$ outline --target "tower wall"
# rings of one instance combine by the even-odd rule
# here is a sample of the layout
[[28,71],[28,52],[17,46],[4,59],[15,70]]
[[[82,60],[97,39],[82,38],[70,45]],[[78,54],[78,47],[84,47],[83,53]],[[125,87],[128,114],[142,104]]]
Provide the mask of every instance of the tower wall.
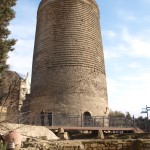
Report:
[[105,71],[103,51],[100,28],[99,17],[99,12],[98,7],[94,0],[43,0],[39,6],[37,17],[37,23],[35,43],[32,72],[31,91],[31,98],[30,111],[36,112],[40,112],[42,109],[47,110],[51,110],[55,114],[67,114],[78,115],[82,114],[87,111],[91,113],[91,115],[97,116],[98,115],[104,115],[108,106],[107,97],[107,92]]

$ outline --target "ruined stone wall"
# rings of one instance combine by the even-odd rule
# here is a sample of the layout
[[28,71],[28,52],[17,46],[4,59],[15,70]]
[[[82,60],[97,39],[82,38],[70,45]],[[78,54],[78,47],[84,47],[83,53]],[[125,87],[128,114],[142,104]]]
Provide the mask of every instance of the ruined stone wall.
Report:
[[51,110],[55,114],[69,114],[80,115],[87,111],[91,113],[94,116],[107,115],[107,109],[108,105],[107,98],[107,92],[105,71],[103,51],[102,43],[99,20],[99,12],[98,7],[95,1],[91,0],[45,0],[41,2],[38,10],[37,21],[37,26],[36,33],[34,54],[33,61],[32,75],[31,90],[31,100],[30,111],[39,112],[43,109],[46,110]]
[[[102,141],[83,141],[82,143],[84,146],[84,150],[149,150],[150,148],[150,140],[106,140]],[[64,148],[63,150],[68,150]],[[72,150],[76,150],[74,149],[69,149]]]
[[[34,143],[26,143],[24,144],[27,149],[25,148],[20,149],[22,150],[28,150],[30,147],[30,150],[34,150],[35,148],[40,149],[42,148],[46,150],[46,149],[61,150],[150,150],[150,140],[148,139],[140,139],[138,140],[88,140],[82,141],[84,140],[63,141],[48,141],[47,143],[43,141],[44,142],[38,142],[38,144]],[[28,146],[29,144],[29,148]]]

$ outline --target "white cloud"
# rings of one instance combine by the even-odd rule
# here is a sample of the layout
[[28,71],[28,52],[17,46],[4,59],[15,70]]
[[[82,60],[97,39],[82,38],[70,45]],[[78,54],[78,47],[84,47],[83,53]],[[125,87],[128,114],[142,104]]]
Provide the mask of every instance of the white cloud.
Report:
[[117,81],[111,78],[107,78],[107,81],[108,93],[113,93],[117,91],[119,87],[119,85]]
[[9,65],[10,63],[10,69],[17,71],[19,73],[26,74],[27,72],[31,73],[32,60],[33,46],[33,40],[18,40],[15,47],[15,51],[9,53],[9,58],[7,62]]
[[[113,42],[108,42],[109,46],[104,45],[105,51],[104,50],[106,58],[107,59],[115,58],[117,57],[121,57],[126,55],[134,57],[143,58],[150,58],[150,39],[149,34],[144,33],[146,32],[140,33],[138,34],[140,35],[134,35],[129,32],[127,28],[123,28],[119,33],[119,30],[117,34],[117,31],[113,39]],[[107,40],[109,41],[109,37]]]
[[120,55],[120,54],[116,52],[117,51],[113,48],[108,46],[107,48],[107,45],[104,49],[104,55],[105,59],[115,59],[121,56]]
[[[140,82],[145,84],[149,86],[150,89],[150,73],[146,72],[148,73],[143,73],[132,76],[131,75],[129,76],[124,76],[119,79],[129,81],[134,81],[135,82],[136,80],[137,83]],[[148,83],[149,83],[149,84],[148,85]]]
[[133,62],[128,65],[129,68],[133,68],[137,69],[141,67],[141,64],[136,62]]
[[112,41],[112,38],[116,38],[117,36],[116,32],[115,32],[111,30],[106,30],[108,31],[102,31],[102,35],[109,39],[109,37]]
[[16,38],[17,39],[21,39],[19,38],[24,39],[33,39],[34,38],[35,30],[35,25],[33,24],[23,25],[20,23],[21,24],[17,24],[9,26],[9,31],[10,29],[13,35],[10,35]]
[[[8,59],[8,63],[11,63],[12,65],[10,65],[10,69],[12,70],[16,70],[18,73],[25,74],[28,72],[31,73],[31,72],[30,68],[31,70],[32,61],[31,57],[27,55],[23,57],[20,57],[22,56],[11,54],[13,55],[9,55],[11,56],[9,60]],[[16,65],[13,65],[14,63]]]
[[127,29],[124,29],[122,35],[122,41],[126,47],[124,50],[130,55],[134,56],[135,57],[144,57],[149,58],[150,56],[150,38],[148,37],[144,37],[147,35],[144,33],[141,35],[135,36],[131,35]]
[[133,76],[131,77],[122,78],[123,81],[122,81],[118,79],[114,80],[115,79],[107,79],[108,92],[109,100],[109,107],[114,110],[117,110],[125,112],[129,111],[130,113],[135,115],[137,116],[141,115],[140,112],[142,107],[143,107],[147,104],[149,107],[150,105],[150,100],[149,102],[150,94],[149,90],[150,88],[150,79],[148,79],[148,78],[150,74],[142,74],[141,76],[137,77],[137,78]]
[[126,10],[121,10],[119,9],[117,14],[118,14],[121,19],[129,22],[132,21],[137,21],[137,19],[131,11],[126,11],[128,10],[124,11]]

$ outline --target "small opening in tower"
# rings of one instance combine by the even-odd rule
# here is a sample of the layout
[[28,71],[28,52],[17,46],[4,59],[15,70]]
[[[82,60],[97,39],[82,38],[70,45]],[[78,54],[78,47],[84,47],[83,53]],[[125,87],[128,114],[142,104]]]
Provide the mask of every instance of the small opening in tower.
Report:
[[83,118],[84,126],[91,126],[92,122],[92,118],[90,112],[86,111],[85,113],[84,111]]

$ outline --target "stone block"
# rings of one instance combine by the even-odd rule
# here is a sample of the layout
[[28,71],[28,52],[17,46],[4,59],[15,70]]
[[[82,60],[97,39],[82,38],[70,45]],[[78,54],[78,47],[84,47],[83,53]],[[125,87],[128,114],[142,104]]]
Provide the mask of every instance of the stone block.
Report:
[[68,132],[60,132],[62,133],[58,133],[57,135],[60,139],[65,140],[69,140],[70,138]]
[[100,139],[104,139],[104,135],[102,130],[99,130],[98,133],[98,137],[96,138]]

